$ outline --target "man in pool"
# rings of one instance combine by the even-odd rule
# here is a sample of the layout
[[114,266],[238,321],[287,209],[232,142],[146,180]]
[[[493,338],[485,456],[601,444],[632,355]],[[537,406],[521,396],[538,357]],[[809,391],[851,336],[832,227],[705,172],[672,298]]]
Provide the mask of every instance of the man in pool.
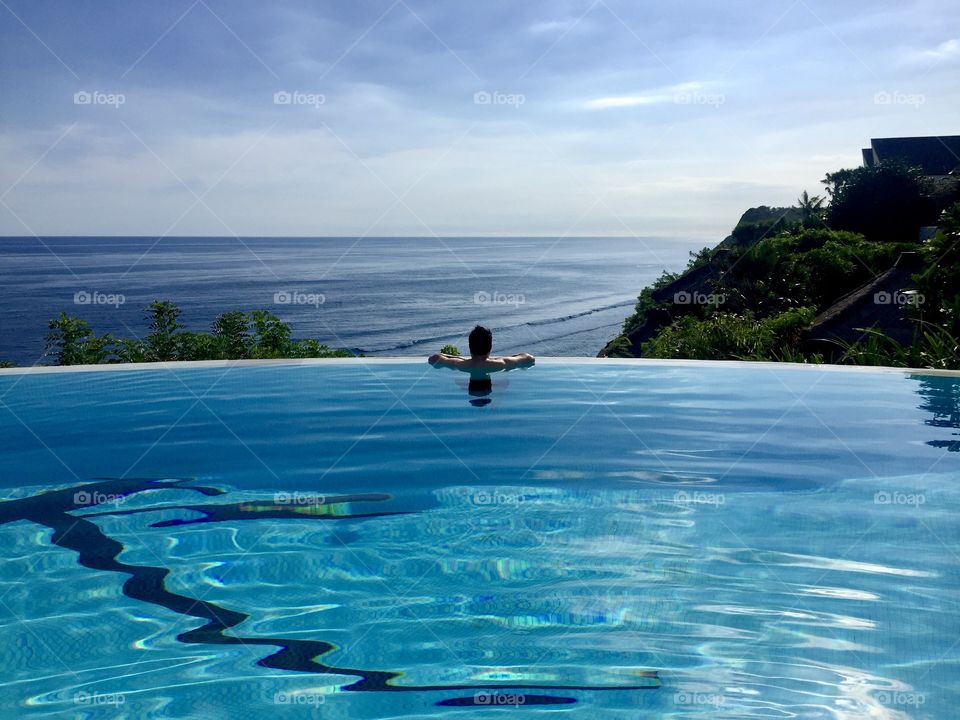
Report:
[[486,396],[492,391],[491,373],[511,370],[517,368],[527,368],[535,365],[535,357],[527,353],[519,353],[511,356],[499,357],[490,355],[492,348],[492,331],[478,324],[471,332],[468,339],[471,357],[467,358],[439,353],[429,356],[428,361],[433,367],[446,367],[469,373],[470,377],[468,389],[469,394],[475,396]]

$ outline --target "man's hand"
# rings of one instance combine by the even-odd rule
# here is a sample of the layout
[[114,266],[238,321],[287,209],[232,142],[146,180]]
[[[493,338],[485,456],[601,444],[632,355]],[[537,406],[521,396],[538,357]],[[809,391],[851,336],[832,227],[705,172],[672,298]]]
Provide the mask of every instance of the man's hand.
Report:
[[516,367],[523,368],[532,367],[535,363],[535,358],[532,354],[525,353],[519,353],[504,359],[507,365],[508,369]]

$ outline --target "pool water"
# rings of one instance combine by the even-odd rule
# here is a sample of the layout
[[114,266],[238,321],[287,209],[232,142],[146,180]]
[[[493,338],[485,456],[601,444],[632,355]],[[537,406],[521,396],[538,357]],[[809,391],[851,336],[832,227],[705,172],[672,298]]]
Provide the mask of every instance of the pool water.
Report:
[[960,699],[960,379],[954,376],[763,365],[558,360],[495,377],[489,396],[470,395],[461,376],[420,363],[351,361],[121,368],[109,371],[0,373],[0,700],[5,718],[360,718],[521,717],[570,713],[583,718],[952,718]]

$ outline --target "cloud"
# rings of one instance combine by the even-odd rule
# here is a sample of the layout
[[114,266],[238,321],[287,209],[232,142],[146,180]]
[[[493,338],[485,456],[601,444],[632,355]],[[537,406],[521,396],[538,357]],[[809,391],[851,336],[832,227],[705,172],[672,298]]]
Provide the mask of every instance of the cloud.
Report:
[[908,62],[921,63],[935,63],[957,59],[960,59],[960,38],[946,40],[933,48],[919,50],[915,49],[907,53],[906,58]]
[[705,84],[697,82],[686,82],[663,88],[659,88],[649,93],[607,96],[586,101],[582,106],[588,109],[606,109],[642,106],[682,102],[692,94],[705,91]]
[[613,96],[594,99],[586,102],[583,106],[589,109],[605,109],[614,108],[631,107],[656,104],[671,101],[673,97],[662,95],[625,95],[623,96]]
[[529,32],[533,34],[551,34],[565,32],[569,30],[577,21],[571,17],[567,19],[536,22],[529,26]]

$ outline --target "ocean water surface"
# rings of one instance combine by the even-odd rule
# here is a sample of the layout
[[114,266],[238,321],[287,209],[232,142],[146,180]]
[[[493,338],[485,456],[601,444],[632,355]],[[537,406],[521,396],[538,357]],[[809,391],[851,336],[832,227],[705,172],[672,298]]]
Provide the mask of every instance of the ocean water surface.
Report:
[[268,309],[291,324],[295,338],[314,337],[333,347],[345,347],[371,355],[422,355],[450,342],[465,346],[465,333],[478,321],[495,329],[496,352],[527,350],[540,355],[593,356],[615,335],[643,287],[666,269],[673,271],[684,267],[689,251],[704,243],[682,238],[181,238],[0,238],[0,359],[28,366],[41,361],[47,322],[62,311],[89,320],[95,331],[134,338],[147,333],[142,308],[155,299],[171,299],[183,309],[182,321],[190,330],[206,330],[217,314],[230,310]]

